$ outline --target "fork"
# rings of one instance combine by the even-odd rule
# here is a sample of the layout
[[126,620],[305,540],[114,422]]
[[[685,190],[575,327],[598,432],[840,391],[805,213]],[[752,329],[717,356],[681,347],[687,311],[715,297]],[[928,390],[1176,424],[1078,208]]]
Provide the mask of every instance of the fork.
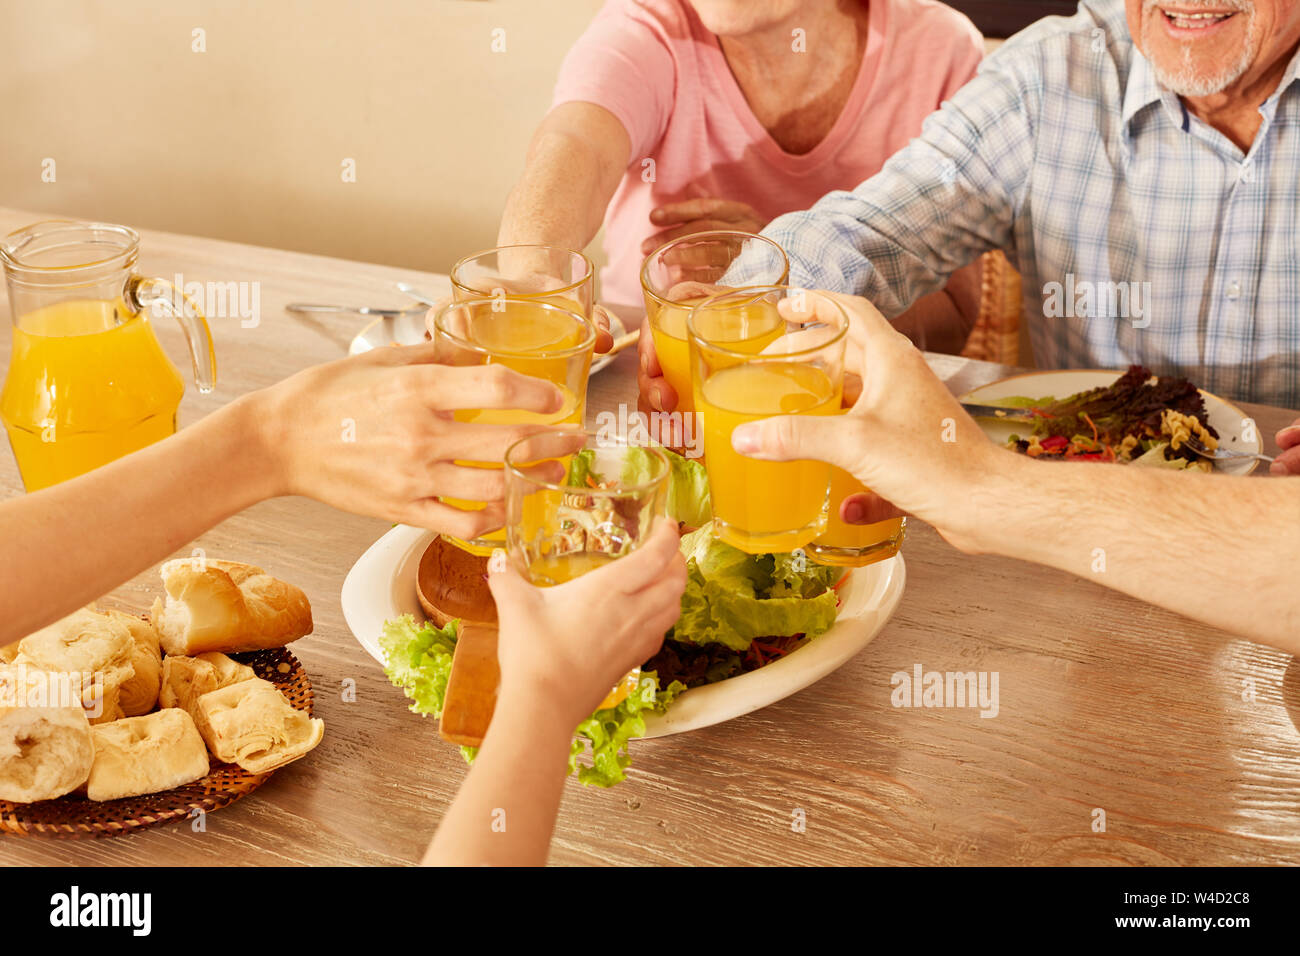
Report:
[[1272,463],[1274,458],[1266,455],[1244,452],[1232,451],[1220,448],[1212,451],[1204,446],[1197,440],[1189,438],[1184,440],[1184,445],[1200,456],[1214,460],[1234,460],[1253,459]]

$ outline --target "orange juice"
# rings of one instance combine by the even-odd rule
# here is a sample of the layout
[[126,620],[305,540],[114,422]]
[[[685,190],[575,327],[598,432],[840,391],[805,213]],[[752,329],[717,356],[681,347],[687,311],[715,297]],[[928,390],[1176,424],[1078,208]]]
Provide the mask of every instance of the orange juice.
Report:
[[130,313],[122,301],[81,300],[56,303],[22,315],[15,324],[9,369],[0,398],[0,412],[26,488],[32,491],[67,480],[175,433],[177,409],[184,391],[183,381],[157,341],[144,315]]
[[905,534],[905,518],[899,517],[867,525],[846,524],[839,516],[839,507],[843,500],[851,495],[870,491],[847,472],[832,465],[828,515],[826,531],[807,548],[811,560],[821,564],[859,567],[891,557],[898,552]]
[[704,443],[716,533],[725,542],[750,553],[787,552],[803,546],[823,532],[831,466],[815,461],[766,462],[740,455],[731,448],[731,434],[738,425],[774,416],[792,414],[832,415],[840,408],[841,386],[816,365],[775,361],[734,365],[715,372],[698,388],[703,416]]
[[[559,425],[581,425],[583,420],[583,409],[568,387],[560,386],[563,396],[563,405],[559,411],[547,414],[511,409],[493,409],[459,410],[453,413],[456,421],[484,424],[503,425],[528,424]],[[477,545],[451,538],[457,544],[471,553],[479,555],[490,553],[492,547],[504,547],[505,537],[504,528],[484,534],[479,537],[483,544]],[[442,502],[467,511],[479,511],[485,507],[484,502],[444,497]],[[501,470],[504,465],[500,462],[484,462],[456,461],[457,465]]]
[[[678,396],[678,410],[684,412],[695,411],[695,404],[688,343],[687,318],[694,307],[708,297],[698,297],[671,304],[661,304],[647,298],[655,349],[665,378]],[[721,309],[708,313],[707,329],[700,330],[709,340],[725,343],[727,348],[752,354],[758,354],[780,335],[784,324],[773,303],[761,300],[736,308]]]
[[540,308],[529,303],[511,301],[502,304],[502,311],[482,310],[474,316],[472,336],[466,336],[473,344],[494,354],[485,357],[485,364],[502,364],[524,374],[545,379],[561,386],[566,385],[569,359],[562,357],[547,357],[572,350],[582,342],[585,332],[574,318],[552,309]]
[[[605,566],[615,559],[609,555],[597,552],[582,551],[566,554],[544,556],[533,561],[529,568],[531,583],[541,587],[548,587],[564,583],[598,568]],[[629,672],[609,693],[597,709],[604,709],[616,706],[636,689],[641,673],[639,667]]]
[[[439,340],[445,345],[453,364],[504,365],[522,374],[551,382],[562,390],[563,404],[557,412],[543,414],[519,409],[464,409],[454,412],[456,421],[497,425],[541,424],[545,425],[582,424],[584,418],[586,385],[594,350],[594,333],[590,322],[577,313],[566,312],[551,302],[508,299],[484,299],[451,306],[439,314],[435,323]],[[504,529],[482,535],[472,542],[449,539],[476,556],[486,554],[505,541]],[[444,502],[464,510],[483,510],[483,503],[444,497]],[[502,461],[456,461],[457,465],[502,469]]]

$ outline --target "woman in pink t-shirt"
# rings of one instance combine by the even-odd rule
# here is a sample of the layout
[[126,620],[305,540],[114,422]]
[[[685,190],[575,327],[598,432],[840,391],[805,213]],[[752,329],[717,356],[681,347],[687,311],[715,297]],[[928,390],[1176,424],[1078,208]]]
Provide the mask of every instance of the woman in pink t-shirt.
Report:
[[[964,16],[933,0],[609,0],[566,57],[555,90],[554,105],[533,137],[522,178],[506,203],[499,244],[540,243],[584,249],[604,223],[608,264],[601,274],[603,302],[635,308],[641,301],[639,270],[645,254],[677,235],[713,229],[759,230],[779,214],[808,207],[830,190],[851,188],[878,172],[885,160],[920,132],[922,121],[973,75],[983,54],[980,35]],[[958,352],[965,342],[939,337],[973,325],[978,309],[978,272],[955,273],[947,289],[922,299],[895,323],[919,336],[930,328],[929,348]],[[653,408],[672,410],[677,398],[657,373],[650,336],[642,336],[642,395]]]

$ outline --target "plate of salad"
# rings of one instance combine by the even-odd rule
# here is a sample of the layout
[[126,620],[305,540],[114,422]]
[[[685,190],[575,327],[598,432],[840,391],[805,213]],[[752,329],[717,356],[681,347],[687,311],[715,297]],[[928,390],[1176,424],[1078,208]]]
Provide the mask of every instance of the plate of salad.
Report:
[[1213,461],[1191,451],[1184,442],[1190,437],[1208,448],[1261,453],[1262,442],[1252,420],[1241,409],[1177,376],[1157,376],[1138,364],[1125,371],[1105,370],[1068,370],[1035,372],[1009,377],[971,391],[960,397],[963,402],[1000,406],[1016,412],[1030,412],[1032,423],[980,417],[976,420],[991,439],[1013,451],[1046,460],[1081,460],[1248,475],[1258,463],[1253,459]]
[[[584,784],[611,786],[622,781],[630,761],[628,741],[696,730],[739,717],[795,694],[833,672],[861,651],[883,628],[896,609],[904,588],[905,568],[901,555],[853,571],[816,565],[801,553],[749,555],[719,540],[712,534],[707,481],[701,464],[674,456],[668,505],[669,517],[685,529],[680,547],[687,560],[688,581],[679,618],[656,655],[644,663],[638,688],[614,708],[598,711],[576,729],[570,768]],[[373,544],[348,572],[341,594],[344,617],[358,642],[380,665],[415,713],[440,716],[456,640],[456,621],[440,629],[425,619],[416,591],[417,568],[435,533],[399,524]]]

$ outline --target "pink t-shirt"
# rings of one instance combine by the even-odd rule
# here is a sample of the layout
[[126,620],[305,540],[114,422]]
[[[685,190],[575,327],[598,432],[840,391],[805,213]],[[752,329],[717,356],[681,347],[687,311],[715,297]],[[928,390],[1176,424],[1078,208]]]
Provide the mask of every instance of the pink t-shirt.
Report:
[[[870,0],[868,38],[861,66],[848,102],[827,137],[806,155],[787,154],[756,119],[732,74],[715,36],[706,30],[686,0],[609,0],[565,58],[552,103],[579,101],[601,105],[621,121],[631,140],[631,163],[605,215],[605,247],[609,262],[602,274],[601,300],[620,305],[640,304],[641,242],[660,229],[648,221],[652,208],[688,198],[709,197],[744,201],[768,219],[809,206],[832,189],[851,189],[877,172],[887,158],[920,133],[923,119],[973,76],[983,54],[980,34],[965,16],[935,0]],[[648,158],[654,160],[652,183],[647,180]]]

